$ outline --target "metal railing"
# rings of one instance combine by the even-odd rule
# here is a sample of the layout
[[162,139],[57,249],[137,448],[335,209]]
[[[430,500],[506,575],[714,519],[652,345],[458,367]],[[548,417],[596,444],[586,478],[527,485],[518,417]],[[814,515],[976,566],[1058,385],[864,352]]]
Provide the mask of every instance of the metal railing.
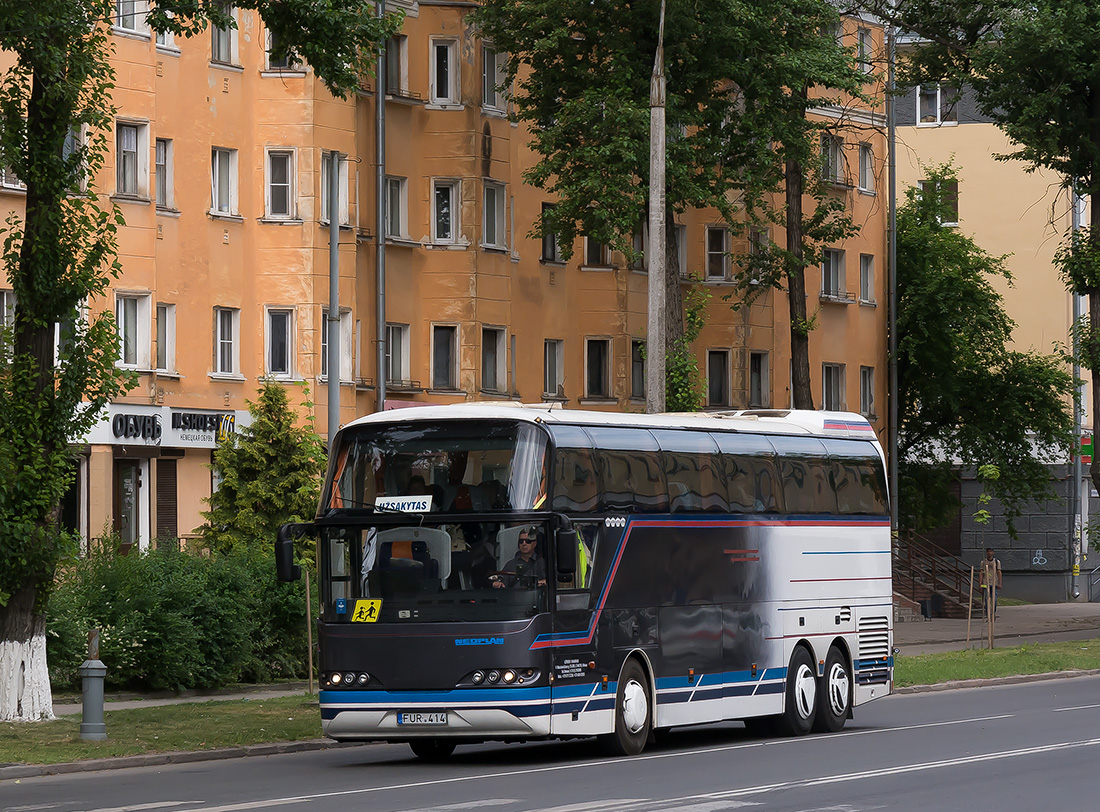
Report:
[[1100,594],[1100,565],[1091,571],[1088,576],[1088,598],[1089,602],[1095,601]]
[[917,602],[918,587],[921,593],[926,591],[943,596],[945,600],[965,609],[970,595],[971,568],[963,563],[961,559],[915,533],[908,532],[895,537],[893,559],[895,575],[894,591]]

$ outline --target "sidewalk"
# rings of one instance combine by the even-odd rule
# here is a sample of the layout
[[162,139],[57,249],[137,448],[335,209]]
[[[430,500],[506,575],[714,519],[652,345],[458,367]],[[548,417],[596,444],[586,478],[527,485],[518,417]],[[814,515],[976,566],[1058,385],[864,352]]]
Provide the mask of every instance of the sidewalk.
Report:
[[[104,708],[107,712],[115,710],[172,705],[187,703],[236,700],[262,700],[267,698],[304,695],[308,689],[308,682],[302,681],[278,685],[246,686],[235,689],[205,692],[187,691],[177,695],[151,696],[142,696],[131,694],[114,695],[106,694]],[[58,717],[83,713],[80,697],[67,696],[53,703],[53,713]],[[313,691],[317,692],[317,686],[315,682]]]
[[[1100,638],[1100,603],[1069,602],[1064,603],[998,607],[994,628],[996,644],[1004,647],[1017,646],[1025,643],[1054,642]],[[894,624],[894,645],[903,656],[966,649],[967,633],[967,620],[935,618]],[[972,648],[980,648],[986,632],[982,617],[977,613],[970,622],[970,639]]]

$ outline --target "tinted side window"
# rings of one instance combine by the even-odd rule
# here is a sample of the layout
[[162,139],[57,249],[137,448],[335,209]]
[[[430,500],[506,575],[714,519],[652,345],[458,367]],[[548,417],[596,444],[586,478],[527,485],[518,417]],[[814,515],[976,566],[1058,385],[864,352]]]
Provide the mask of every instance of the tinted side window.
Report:
[[819,439],[799,436],[776,435],[770,438],[777,452],[776,463],[783,491],[786,512],[794,514],[837,514],[837,502],[829,476],[829,462],[824,445]]
[[552,506],[554,510],[569,512],[594,512],[598,506],[599,483],[591,447],[591,438],[580,428],[565,426],[554,426],[552,430],[553,439],[557,446],[554,464],[554,473]]
[[597,447],[595,453],[604,499],[602,510],[610,511],[668,512],[668,495],[663,465],[656,441],[648,431],[613,427],[587,427]]
[[762,512],[773,513],[782,511],[781,493],[774,461],[774,449],[765,436],[746,434],[716,434],[711,435],[722,453],[721,460],[722,468],[728,489],[729,509],[735,512]]
[[837,495],[838,509],[841,514],[884,515],[889,513],[884,469],[876,448],[870,443],[864,441],[833,439],[825,439],[824,443],[830,458],[830,474]]
[[729,508],[726,484],[716,446],[711,436],[703,432],[654,430],[652,432],[661,447],[669,496],[669,508],[671,512],[728,512]]

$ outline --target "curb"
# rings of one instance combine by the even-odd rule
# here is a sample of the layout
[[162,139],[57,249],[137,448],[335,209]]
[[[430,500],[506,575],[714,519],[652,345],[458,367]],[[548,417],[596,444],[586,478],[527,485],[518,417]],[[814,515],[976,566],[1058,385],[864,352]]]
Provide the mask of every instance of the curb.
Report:
[[893,687],[891,695],[900,695],[943,691],[960,689],[1019,684],[1024,683],[1100,675],[1100,669],[1063,671],[1026,675],[1018,675],[1005,677],[950,681],[941,683],[900,687]]

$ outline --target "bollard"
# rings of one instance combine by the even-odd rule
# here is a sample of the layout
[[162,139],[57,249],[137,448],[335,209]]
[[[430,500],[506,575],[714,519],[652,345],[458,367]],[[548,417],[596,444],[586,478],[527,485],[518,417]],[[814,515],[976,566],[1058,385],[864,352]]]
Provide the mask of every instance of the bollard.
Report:
[[107,668],[99,659],[99,629],[92,629],[88,635],[88,659],[79,667],[78,672],[82,679],[82,721],[79,730],[81,740],[100,741],[108,739],[104,720],[104,680]]

